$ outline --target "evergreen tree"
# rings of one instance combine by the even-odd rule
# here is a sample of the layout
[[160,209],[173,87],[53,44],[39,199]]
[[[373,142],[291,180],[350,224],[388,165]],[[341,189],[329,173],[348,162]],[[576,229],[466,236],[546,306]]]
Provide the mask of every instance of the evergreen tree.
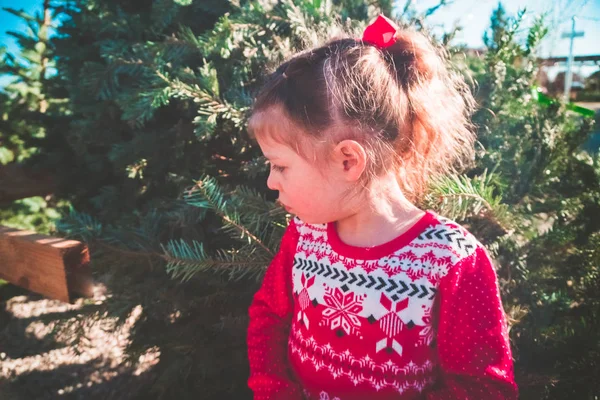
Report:
[[[364,18],[361,25],[381,10],[375,5],[322,1],[262,1],[239,4],[196,2],[186,5],[163,1],[123,6],[118,2],[82,1],[66,11],[71,17],[59,31],[64,37],[57,42],[58,67],[69,94],[71,113],[66,142],[73,148],[75,166],[68,181],[77,184],[65,189],[76,209],[59,224],[61,232],[89,241],[94,268],[115,295],[99,309],[94,308],[92,317],[111,316],[125,318],[137,303],[144,311],[136,326],[129,352],[132,360],[153,346],[161,349],[160,363],[151,372],[153,377],[138,395],[142,398],[196,398],[200,392],[206,398],[248,398],[245,332],[247,309],[260,277],[275,252],[286,223],[286,214],[272,202],[273,194],[266,191],[266,164],[244,130],[253,91],[260,85],[266,69],[277,64],[301,47],[315,44],[334,28],[334,15],[342,11]],[[184,280],[168,280],[163,267],[173,276]],[[218,19],[209,10],[222,10]]]
[[[74,96],[78,104],[87,101],[97,106],[98,100],[89,99],[90,88],[115,88],[109,103],[123,110],[117,117],[139,118],[128,122],[128,129],[139,129],[139,142],[159,153],[144,158],[148,163],[130,170],[143,173],[129,177],[148,189],[138,197],[134,216],[118,210],[107,195],[95,206],[86,205],[86,196],[80,196],[81,206],[60,224],[62,231],[84,239],[93,245],[95,265],[115,265],[117,284],[136,287],[107,302],[105,311],[124,317],[133,304],[141,303],[145,311],[130,351],[133,357],[153,346],[161,348],[161,360],[155,371],[162,377],[145,389],[148,396],[164,393],[184,399],[201,389],[209,398],[221,396],[249,396],[245,382],[248,373],[245,346],[247,309],[260,277],[275,253],[288,216],[272,202],[273,195],[265,189],[266,167],[256,148],[247,138],[244,130],[247,111],[251,104],[251,93],[260,85],[265,69],[271,68],[305,46],[311,46],[335,32],[335,14],[360,16],[362,20],[348,21],[358,34],[372,17],[381,11],[389,12],[389,3],[383,3],[380,9],[350,2],[283,1],[279,2],[250,2],[221,17],[210,31],[197,35],[188,29],[182,29],[161,46],[162,51],[151,51],[152,61],[135,62],[144,52],[138,49],[133,59],[115,57],[113,47],[107,55],[107,64],[119,63],[109,71],[128,71],[129,65],[145,69],[122,84],[101,66],[81,77],[87,96],[79,97],[77,87]],[[160,121],[168,121],[168,115],[177,116],[188,132],[187,139],[173,156],[187,161],[172,166],[168,174],[159,169],[153,174],[147,173],[151,163],[161,163],[169,157],[167,147],[152,141],[149,136]],[[183,280],[183,285],[165,281],[160,274],[148,274],[139,259],[165,264],[171,276]],[[174,46],[203,57],[194,68],[183,58],[162,60]],[[165,312],[176,307],[182,317],[169,327]],[[131,161],[138,148],[131,142],[119,154]],[[404,23],[418,25],[424,15],[407,13]],[[146,297],[145,293],[157,293],[163,300],[159,306]],[[205,379],[189,379],[179,374],[179,370],[189,370],[193,376],[203,375]],[[475,192],[484,200],[491,196],[488,190],[478,187]],[[123,162],[113,165],[112,170],[124,172],[129,166]],[[73,22],[74,30],[69,36],[69,41],[82,31],[78,23]],[[130,192],[114,191],[121,205]],[[232,373],[237,377],[224,384],[218,377]],[[84,113],[86,123],[98,124],[98,116],[90,118]],[[189,187],[192,179],[201,177],[193,187]],[[173,110],[165,116],[161,113],[165,108]],[[183,195],[174,202],[176,190]],[[128,83],[138,77],[136,87]],[[114,138],[106,138],[107,143],[114,143]],[[89,210],[93,218],[81,212]],[[126,276],[120,271],[128,267]]]
[[[334,33],[339,22],[358,32],[380,11],[391,15],[391,1],[363,3],[351,0],[251,1],[246,2],[145,0],[124,3],[116,1],[74,0],[54,9],[67,16],[52,47],[58,73],[46,100],[67,98],[59,111],[51,113],[51,100],[40,125],[46,132],[37,164],[60,171],[60,194],[75,206],[59,225],[60,232],[91,244],[94,273],[108,286],[108,301],[82,310],[90,318],[127,317],[136,304],[143,308],[128,350],[133,364],[147,349],[160,348],[160,363],[145,375],[145,384],[137,392],[138,398],[248,398],[245,335],[248,304],[277,246],[289,216],[273,203],[273,194],[265,188],[266,166],[255,145],[248,139],[244,128],[253,93],[260,85],[265,72],[298,50]],[[517,359],[517,374],[524,399],[589,398],[600,390],[592,378],[598,374],[599,241],[597,216],[600,196],[598,156],[580,150],[593,121],[570,112],[560,101],[542,102],[533,82],[536,71],[535,49],[545,32],[542,20],[534,23],[524,44],[518,38],[522,14],[513,19],[499,6],[493,15],[484,57],[465,58],[450,47],[452,67],[473,80],[481,108],[474,117],[481,147],[471,171],[435,181],[422,207],[431,208],[466,225],[495,255],[506,309],[514,323],[511,333]],[[419,15],[410,4],[401,12],[402,22],[427,30],[426,17],[446,3],[442,2]],[[440,39],[447,45],[452,34]]]
[[56,79],[52,75],[54,53],[50,33],[52,28],[53,18],[48,0],[42,3],[42,10],[34,15],[30,15],[21,10],[3,7],[3,12],[7,12],[21,19],[27,25],[27,32],[7,32],[16,39],[19,50],[19,54],[11,54],[4,48],[0,48],[0,73],[9,77],[10,81],[0,92],[0,187],[0,205],[0,218],[3,224],[21,228],[34,229],[40,232],[49,232],[52,228],[52,221],[59,217],[57,208],[62,203],[51,196],[46,196],[54,191],[55,186],[52,178],[37,161],[49,147],[48,142],[49,131],[47,122],[55,116],[64,112],[63,99],[56,92]]
[[496,192],[510,211],[510,224],[495,223],[480,215],[467,219],[497,258],[507,311],[517,323],[511,332],[517,359],[517,370],[523,398],[592,398],[600,392],[600,388],[593,378],[599,374],[598,355],[600,340],[598,332],[598,296],[600,250],[598,239],[600,225],[596,218],[600,205],[600,165],[598,155],[585,151],[582,147],[589,137],[594,120],[569,111],[575,107],[553,100],[547,101],[537,90],[534,79],[538,68],[535,51],[537,45],[546,32],[542,19],[536,21],[521,45],[517,39],[523,13],[508,19],[500,5],[492,16],[492,30],[487,42],[487,52],[484,58],[471,64],[478,87],[480,110],[473,119],[479,127],[479,140],[483,148],[472,175],[494,170]]
[[499,1],[497,8],[492,12],[490,27],[484,34],[483,39],[484,44],[488,50],[493,50],[497,51],[500,44],[510,38],[506,37],[506,36],[510,29],[509,24],[510,20],[503,5]]

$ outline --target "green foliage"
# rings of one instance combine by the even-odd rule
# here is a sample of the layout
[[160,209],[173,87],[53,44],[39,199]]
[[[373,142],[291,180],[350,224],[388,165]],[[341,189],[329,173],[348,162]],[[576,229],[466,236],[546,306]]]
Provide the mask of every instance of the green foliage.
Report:
[[[487,52],[482,63],[474,67],[474,78],[479,83],[478,92],[481,108],[473,120],[479,127],[479,140],[485,151],[479,154],[476,168],[469,175],[493,169],[497,178],[497,192],[516,223],[510,231],[492,231],[482,235],[499,261],[507,312],[516,320],[511,332],[523,398],[556,398],[574,397],[587,398],[599,392],[598,386],[592,383],[598,374],[598,302],[600,298],[596,292],[600,249],[597,245],[597,237],[600,226],[595,217],[600,209],[600,175],[598,155],[589,154],[582,149],[592,129],[593,120],[570,112],[567,106],[557,101],[547,102],[535,95],[536,46],[547,32],[542,19],[535,20],[523,42],[519,42],[517,33],[521,30],[523,12],[511,19],[499,5],[492,17],[492,31],[486,35]],[[475,223],[474,228],[487,228],[488,224]]]
[[55,222],[61,217],[60,210],[67,205],[63,203],[56,204],[56,207],[49,207],[47,201],[40,197],[32,197],[16,201],[7,206],[0,209],[0,220],[2,225],[19,229],[32,230],[45,234],[51,233],[54,227]]
[[[65,18],[55,42],[59,75],[69,100],[62,137],[69,167],[64,169],[62,193],[71,200],[75,208],[56,225],[61,234],[87,241],[91,248],[94,272],[108,287],[111,298],[87,317],[116,316],[122,320],[136,304],[144,310],[128,350],[132,360],[148,348],[159,346],[162,357],[139,396],[154,398],[197,398],[199,393],[206,398],[248,398],[244,326],[247,320],[247,306],[261,276],[277,248],[287,218],[265,187],[266,165],[244,130],[253,92],[261,83],[266,70],[290,56],[295,50],[322,38],[334,23],[333,14],[346,9],[349,15],[366,17],[376,12],[376,2],[365,9],[361,1],[350,7],[343,2],[322,1],[242,2],[183,2],[157,1],[138,3],[78,0],[63,8]],[[237,377],[224,383],[221,377],[224,373]],[[175,314],[183,316],[175,321],[169,316]],[[189,185],[201,176],[201,184]],[[190,372],[178,374],[182,368]]]
[[[1,12],[7,12],[21,19],[27,26],[27,32],[7,32],[16,39],[19,50],[18,54],[9,53],[4,47],[0,47],[0,74],[9,78],[9,82],[5,87],[0,89],[0,167],[10,164],[19,164],[25,167],[36,165],[39,161],[41,153],[49,150],[53,147],[51,130],[53,125],[50,120],[65,112],[64,99],[58,94],[56,78],[51,75],[54,66],[54,49],[49,35],[52,19],[46,19],[43,13],[32,16],[23,11],[4,7]],[[54,222],[59,216],[59,209],[65,205],[63,201],[51,196],[45,199],[37,198],[22,199],[9,204],[4,204],[0,212],[0,223],[22,229],[33,229],[45,233],[52,231]]]
[[[115,317],[123,321],[135,306],[143,308],[128,350],[132,362],[149,348],[158,347],[162,355],[137,396],[141,398],[248,398],[245,329],[249,302],[268,263],[275,253],[289,216],[274,202],[274,194],[265,188],[266,164],[244,130],[255,89],[260,86],[266,71],[307,45],[313,45],[335,32],[340,24],[359,31],[379,10],[391,15],[391,1],[360,2],[355,0],[249,1],[240,2],[168,0],[137,2],[77,0],[53,9],[65,17],[56,38],[48,42],[59,74],[44,80],[43,91],[31,80],[19,88],[19,96],[0,93],[0,118],[0,161],[31,159],[36,165],[60,171],[61,185],[59,196],[73,205],[56,226],[61,234],[86,241],[91,247],[94,273],[107,287],[107,300],[93,309],[86,319]],[[464,57],[450,44],[452,32],[440,39],[453,56],[452,67],[472,80],[481,107],[474,117],[479,139],[475,168],[461,174],[435,180],[423,205],[466,225],[494,254],[507,311],[513,323],[511,334],[517,360],[517,375],[523,399],[589,398],[600,390],[592,377],[598,376],[600,287],[599,262],[600,163],[597,155],[583,149],[594,121],[571,112],[561,102],[542,102],[535,94],[536,47],[547,31],[541,18],[525,31],[521,13],[511,18],[499,5],[484,40],[488,49],[483,57]],[[419,14],[411,1],[397,14],[401,22],[427,31],[426,18],[448,2],[444,1]],[[43,93],[49,105],[43,116],[35,108],[41,99],[36,93]],[[4,65],[14,67],[18,61],[6,54]],[[29,201],[18,204],[31,208],[21,214],[31,213],[36,204]],[[38,131],[43,139],[29,146]]]
[[265,199],[263,195],[245,187],[239,187],[225,195],[215,178],[205,177],[185,193],[184,199],[187,204],[213,213],[221,217],[223,224],[221,230],[239,245],[226,250],[222,249],[212,256],[206,254],[203,244],[195,241],[189,244],[183,240],[171,240],[163,249],[167,256],[167,272],[174,278],[186,281],[198,273],[207,272],[226,274],[231,281],[246,278],[260,279],[266,266],[274,256],[284,229],[287,224],[283,211],[272,202]]
[[465,221],[470,216],[485,216],[489,221],[499,225],[507,232],[514,224],[513,219],[506,204],[503,205],[498,184],[494,182],[497,176],[486,171],[480,176],[469,177],[465,175],[452,175],[440,177],[433,180],[431,189],[427,195],[425,207],[437,210],[441,214],[451,219]]

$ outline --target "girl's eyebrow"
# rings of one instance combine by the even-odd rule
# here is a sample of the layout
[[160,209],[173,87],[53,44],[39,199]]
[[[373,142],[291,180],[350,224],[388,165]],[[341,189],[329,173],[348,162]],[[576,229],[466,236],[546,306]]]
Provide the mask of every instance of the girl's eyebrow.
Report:
[[270,160],[275,160],[280,159],[277,156],[273,155],[264,154],[264,156],[267,160],[272,161]]

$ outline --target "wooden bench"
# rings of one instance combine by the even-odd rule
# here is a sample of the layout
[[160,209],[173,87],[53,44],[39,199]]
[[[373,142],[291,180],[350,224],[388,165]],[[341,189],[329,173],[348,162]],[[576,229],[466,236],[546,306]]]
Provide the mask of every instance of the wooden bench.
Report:
[[73,302],[77,296],[92,297],[92,278],[89,264],[90,260],[88,248],[85,244],[78,241],[64,239],[6,227],[0,225],[0,278],[13,284],[48,297],[66,302]]

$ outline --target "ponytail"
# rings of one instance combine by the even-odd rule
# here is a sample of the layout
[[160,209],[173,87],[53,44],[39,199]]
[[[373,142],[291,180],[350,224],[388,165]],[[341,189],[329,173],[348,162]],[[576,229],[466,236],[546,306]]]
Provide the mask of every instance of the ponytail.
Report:
[[297,143],[307,137],[335,143],[345,139],[357,140],[363,144],[369,157],[365,180],[369,180],[386,171],[397,172],[398,182],[408,198],[416,202],[424,192],[432,176],[448,173],[462,166],[465,160],[471,160],[475,135],[469,120],[474,104],[472,95],[461,77],[448,69],[445,54],[420,33],[409,30],[398,30],[393,45],[383,48],[350,38],[333,40],[321,47],[300,53],[274,71],[257,97],[248,128],[255,135],[268,130],[274,119],[266,115],[273,109],[281,110],[295,129],[287,129],[284,140],[290,144]]
[[382,52],[386,61],[408,102],[407,115],[405,128],[394,147],[399,157],[401,183],[407,192],[418,198],[426,189],[430,178],[435,175],[446,174],[458,169],[462,169],[473,157],[473,147],[475,139],[474,129],[469,119],[475,103],[468,87],[461,76],[448,70],[446,56],[442,49],[438,49],[423,35],[417,32],[406,30],[396,32],[396,42]]

